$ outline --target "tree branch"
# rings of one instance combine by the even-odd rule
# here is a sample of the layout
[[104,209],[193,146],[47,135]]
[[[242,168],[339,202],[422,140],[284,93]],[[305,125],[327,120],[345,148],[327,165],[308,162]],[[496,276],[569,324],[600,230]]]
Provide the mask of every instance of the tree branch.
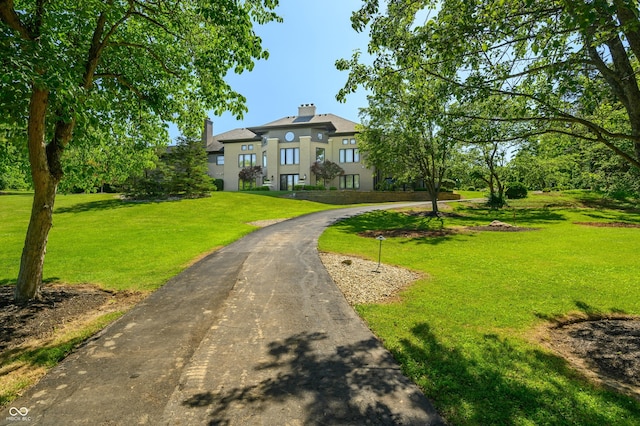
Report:
[[20,34],[23,39],[30,40],[34,40],[36,37],[29,30],[20,20],[20,18],[16,12],[14,2],[13,0],[0,0],[0,19],[11,28]]
[[145,51],[150,55],[159,63],[163,70],[169,74],[179,77],[181,75],[176,71],[171,70],[164,62],[161,56],[156,53],[149,47],[141,44],[125,42],[114,42],[109,44],[109,46],[123,46],[130,47],[143,50]]
[[129,89],[137,95],[141,99],[146,99],[146,96],[138,89],[131,84],[123,75],[114,73],[97,73],[93,76],[97,79],[103,79],[108,78],[117,80],[121,84]]

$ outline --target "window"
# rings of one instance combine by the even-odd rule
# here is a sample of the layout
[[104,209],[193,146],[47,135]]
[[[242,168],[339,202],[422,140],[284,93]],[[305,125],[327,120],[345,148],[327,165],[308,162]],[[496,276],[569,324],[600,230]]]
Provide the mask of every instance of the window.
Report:
[[286,174],[280,176],[280,190],[287,191],[293,191],[298,183],[299,181],[299,175],[297,174]]
[[240,168],[251,167],[256,165],[256,154],[240,154],[238,157],[238,167]]
[[360,187],[359,175],[355,174],[357,175],[345,175],[339,176],[339,188],[342,189],[359,189]]
[[351,139],[350,140],[350,144],[354,145],[356,144],[356,140],[357,139],[353,138]]
[[299,148],[280,148],[280,165],[291,165],[300,163],[300,159]]
[[242,145],[241,148],[242,151],[246,151],[247,149],[247,145]]
[[316,148],[316,162],[318,162],[323,163],[325,160],[325,149],[323,148]]
[[340,149],[339,152],[339,159],[340,163],[349,163],[360,162],[359,148],[350,148],[348,149]]
[[343,139],[342,142],[343,145],[348,145],[349,141],[348,139]]
[[216,158],[216,165],[224,165],[224,155],[217,155]]
[[267,167],[267,153],[265,150],[262,154],[262,165],[263,169],[266,169]]

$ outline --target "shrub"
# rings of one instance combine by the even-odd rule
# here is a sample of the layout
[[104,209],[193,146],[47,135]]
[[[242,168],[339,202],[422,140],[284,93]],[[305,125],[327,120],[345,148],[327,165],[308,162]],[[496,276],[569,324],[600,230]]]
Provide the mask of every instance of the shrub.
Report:
[[508,184],[505,194],[508,199],[519,199],[526,198],[528,193],[527,189],[525,185],[519,182],[515,182]]
[[224,180],[222,179],[215,179],[214,182],[215,188],[216,186],[216,191],[223,191],[224,189]]

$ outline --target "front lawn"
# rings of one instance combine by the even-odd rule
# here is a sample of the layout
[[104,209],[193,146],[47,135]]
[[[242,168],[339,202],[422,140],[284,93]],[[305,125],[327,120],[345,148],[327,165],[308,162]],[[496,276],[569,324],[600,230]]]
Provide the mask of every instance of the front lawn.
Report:
[[[596,227],[577,223],[604,222],[640,223],[639,211],[605,208],[600,199],[586,193],[537,195],[510,203],[510,207],[498,212],[460,203],[444,220],[444,225],[458,232],[441,236],[409,239],[400,237],[387,238],[382,245],[382,262],[424,272],[427,276],[405,291],[398,303],[357,306],[358,312],[402,364],[404,371],[418,383],[450,424],[524,424],[640,425],[640,405],[638,401],[592,384],[539,341],[540,326],[569,315],[640,314],[639,276],[640,228]],[[320,249],[377,260],[379,241],[357,235],[360,231],[437,227],[440,223],[400,212],[380,211],[342,221],[326,231],[320,239]],[[460,232],[467,226],[488,225],[493,219],[537,230],[522,232]]]
[[[95,306],[87,304],[83,307],[71,296],[64,300],[43,302],[45,307],[21,310],[11,306],[9,289],[4,289],[6,304],[2,306],[4,318],[19,316],[26,321],[15,328],[1,321],[3,336],[0,354],[0,406],[8,404],[25,388],[31,385],[87,338],[120,316],[145,294],[159,287],[203,255],[238,239],[255,229],[249,222],[271,219],[283,219],[334,207],[306,201],[289,200],[254,194],[220,192],[203,199],[156,202],[127,202],[109,194],[75,195],[58,195],[54,212],[54,225],[50,233],[43,278],[48,285],[59,284],[72,291],[83,291],[76,284],[89,284],[118,292],[113,297],[97,296],[108,299],[104,307],[96,310]],[[14,284],[18,275],[20,258],[30,213],[32,193],[0,195],[0,285]],[[64,306],[65,301],[74,306],[74,312],[68,312]],[[51,320],[55,322],[50,332],[49,328]]]
[[[54,225],[50,233],[44,269],[44,280],[48,282],[96,284],[106,289],[118,290],[147,291],[156,289],[203,254],[233,242],[255,229],[249,222],[266,219],[289,218],[312,212],[335,207],[312,202],[283,199],[260,195],[228,192],[215,192],[209,198],[156,202],[133,202],[123,201],[111,194],[71,195],[58,195],[54,211]],[[0,284],[14,283],[18,275],[20,258],[31,207],[32,194],[0,195]]]

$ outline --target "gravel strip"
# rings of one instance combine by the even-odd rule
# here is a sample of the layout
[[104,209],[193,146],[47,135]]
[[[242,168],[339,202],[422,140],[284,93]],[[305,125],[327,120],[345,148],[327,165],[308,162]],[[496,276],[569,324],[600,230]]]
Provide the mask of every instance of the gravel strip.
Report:
[[344,255],[329,253],[319,253],[321,259],[328,272],[347,300],[351,305],[380,303],[389,301],[395,297],[398,292],[420,278],[420,274],[398,267],[382,264],[378,267],[378,263],[371,261]]

